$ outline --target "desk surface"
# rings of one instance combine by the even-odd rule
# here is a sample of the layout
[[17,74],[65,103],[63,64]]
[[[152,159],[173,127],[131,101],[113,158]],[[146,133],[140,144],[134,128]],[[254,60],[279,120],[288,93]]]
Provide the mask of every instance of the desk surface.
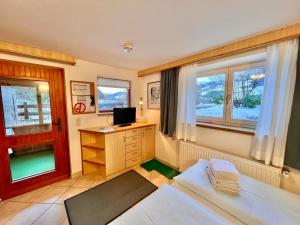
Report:
[[147,127],[151,126],[155,126],[157,124],[153,123],[149,123],[140,122],[136,123],[135,123],[129,126],[122,127],[116,126],[97,127],[96,127],[81,129],[79,129],[79,131],[84,132],[88,132],[102,134],[106,134],[118,132],[134,129],[139,128]]

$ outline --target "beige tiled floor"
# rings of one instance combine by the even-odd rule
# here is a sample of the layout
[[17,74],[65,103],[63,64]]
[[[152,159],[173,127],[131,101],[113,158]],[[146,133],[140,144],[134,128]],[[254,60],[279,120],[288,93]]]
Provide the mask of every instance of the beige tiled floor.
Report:
[[[26,193],[4,201],[5,202],[0,202],[0,225],[32,225],[30,224],[39,225],[68,225],[65,209],[63,204],[64,200],[78,194],[106,181],[105,179],[98,175],[92,174],[94,175],[81,176],[77,178],[70,178],[48,186]],[[149,172],[140,167],[136,167],[135,170],[158,187],[166,183],[169,184],[171,181],[155,171]]]

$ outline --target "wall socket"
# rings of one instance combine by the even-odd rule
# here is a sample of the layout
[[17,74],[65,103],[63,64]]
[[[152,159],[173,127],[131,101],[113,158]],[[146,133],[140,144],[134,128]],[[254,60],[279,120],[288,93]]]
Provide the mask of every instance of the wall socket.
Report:
[[75,121],[76,126],[81,126],[81,118],[76,118],[76,123]]

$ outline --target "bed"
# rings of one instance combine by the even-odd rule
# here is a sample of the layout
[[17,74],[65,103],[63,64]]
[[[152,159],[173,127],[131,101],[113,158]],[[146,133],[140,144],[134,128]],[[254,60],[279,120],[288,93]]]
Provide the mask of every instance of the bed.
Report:
[[186,189],[200,197],[205,199],[229,214],[237,218],[244,223],[247,224],[293,225],[300,224],[300,196],[293,194],[281,189],[262,182],[250,177],[243,175],[240,176],[240,184],[241,190],[240,194],[236,195],[229,194],[224,192],[215,190],[210,183],[209,179],[205,171],[208,165],[208,161],[204,160],[200,160],[180,175],[174,178],[175,180],[175,185],[183,186]]
[[290,193],[247,176],[241,175],[241,193],[237,195],[230,194],[215,190],[211,185],[205,171],[208,162],[204,160],[200,161],[175,178],[175,182],[171,185],[165,185],[137,204],[109,224],[114,225],[135,225],[147,224],[165,225],[170,224],[178,225],[182,224],[186,225],[203,224],[253,224],[257,225],[261,224],[292,225],[300,224],[300,196]]
[[215,210],[207,204],[201,203],[185,193],[169,185],[165,185],[137,204],[109,224],[112,225],[172,225],[216,225],[241,224],[239,221],[227,214],[221,213]]

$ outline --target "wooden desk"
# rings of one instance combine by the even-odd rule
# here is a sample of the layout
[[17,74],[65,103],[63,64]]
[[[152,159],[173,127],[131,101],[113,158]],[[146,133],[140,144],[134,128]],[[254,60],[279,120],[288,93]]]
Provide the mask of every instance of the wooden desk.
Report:
[[155,154],[155,124],[151,123],[134,123],[133,125],[124,127],[113,126],[107,127],[98,127],[83,129],[79,129],[81,138],[82,168],[83,175],[98,171],[102,176],[110,176],[117,173],[124,172],[136,165],[154,158]]

